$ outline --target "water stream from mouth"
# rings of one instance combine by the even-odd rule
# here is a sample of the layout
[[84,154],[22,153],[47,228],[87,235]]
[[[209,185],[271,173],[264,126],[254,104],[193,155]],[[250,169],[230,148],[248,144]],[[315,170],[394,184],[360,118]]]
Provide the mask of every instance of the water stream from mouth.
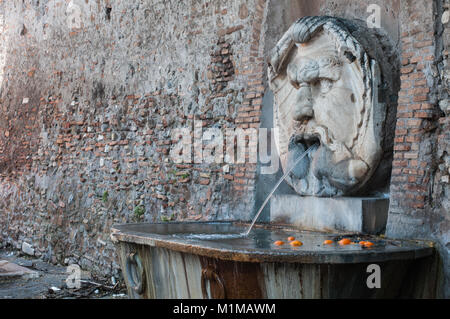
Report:
[[292,165],[279,180],[275,186],[266,198],[253,219],[251,224],[245,233],[242,233],[246,236],[249,236],[248,235],[252,229],[262,211],[276,190],[279,186],[285,179],[292,170],[314,149],[319,145],[315,144],[314,144],[308,148],[302,155],[298,157]]
[[247,237],[250,233],[254,225],[258,219],[261,213],[274,193],[280,185],[285,179],[292,170],[314,149],[318,147],[318,144],[313,144],[300,156],[299,156],[288,170],[284,174],[278,181],[275,186],[266,198],[260,207],[247,230],[244,232],[236,234],[191,234],[186,236],[187,238],[192,239],[214,240],[223,239],[230,239]]

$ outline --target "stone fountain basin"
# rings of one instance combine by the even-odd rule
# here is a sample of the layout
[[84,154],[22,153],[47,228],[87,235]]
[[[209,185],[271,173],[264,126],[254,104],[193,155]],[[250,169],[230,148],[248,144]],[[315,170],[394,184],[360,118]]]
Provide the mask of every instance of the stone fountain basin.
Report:
[[[380,237],[351,234],[310,232],[284,226],[257,224],[248,237],[216,240],[194,239],[187,237],[193,234],[239,234],[246,230],[249,225],[236,222],[199,222],[193,223],[146,223],[115,225],[111,236],[118,249],[121,264],[130,297],[139,298],[313,298],[430,297],[424,274],[430,271],[433,248],[422,242],[385,239]],[[367,267],[371,264],[378,264],[381,270],[381,288],[371,289],[367,287]],[[357,244],[341,246],[336,243],[345,236],[357,243],[361,240],[370,240],[376,244],[370,248],[363,248]],[[291,247],[286,239],[292,235],[304,244],[299,247]],[[285,241],[285,245],[278,247],[273,244],[277,240]],[[327,238],[336,242],[330,245],[322,244]]]

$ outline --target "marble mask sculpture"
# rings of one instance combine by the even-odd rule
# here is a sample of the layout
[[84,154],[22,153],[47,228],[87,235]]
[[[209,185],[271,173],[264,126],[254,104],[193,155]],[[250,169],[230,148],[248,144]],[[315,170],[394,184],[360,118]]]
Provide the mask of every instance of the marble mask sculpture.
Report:
[[287,182],[301,195],[328,196],[338,196],[356,193],[370,180],[383,157],[383,148],[385,135],[386,104],[378,101],[378,89],[381,77],[379,64],[375,56],[369,56],[366,50],[348,29],[356,29],[355,25],[346,20],[324,16],[302,18],[292,25],[274,48],[269,59],[269,83],[274,95],[274,123],[279,135],[275,136],[283,170],[291,166],[295,159],[310,146],[317,143],[318,147],[312,151],[306,160],[299,164],[287,178]]

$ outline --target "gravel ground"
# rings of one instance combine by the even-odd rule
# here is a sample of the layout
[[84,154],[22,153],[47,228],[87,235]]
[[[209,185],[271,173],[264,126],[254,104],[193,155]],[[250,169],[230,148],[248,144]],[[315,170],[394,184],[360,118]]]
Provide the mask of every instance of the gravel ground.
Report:
[[0,260],[5,260],[38,272],[39,278],[29,278],[16,277],[5,279],[0,279],[0,299],[93,299],[120,299],[127,298],[125,286],[120,282],[112,284],[111,279],[91,278],[87,273],[83,272],[81,288],[77,289],[69,289],[66,284],[66,279],[69,277],[65,266],[50,264],[39,259],[27,256],[21,252],[4,249],[0,249]]

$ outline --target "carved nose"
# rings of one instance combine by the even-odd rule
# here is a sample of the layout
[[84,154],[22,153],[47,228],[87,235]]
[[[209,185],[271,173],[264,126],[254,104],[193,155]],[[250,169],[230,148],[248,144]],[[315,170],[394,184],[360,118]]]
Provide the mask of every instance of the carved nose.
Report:
[[296,103],[294,103],[293,120],[299,121],[310,118],[314,117],[313,105],[313,101],[311,91],[311,87],[307,84],[302,84],[298,90],[296,98]]

